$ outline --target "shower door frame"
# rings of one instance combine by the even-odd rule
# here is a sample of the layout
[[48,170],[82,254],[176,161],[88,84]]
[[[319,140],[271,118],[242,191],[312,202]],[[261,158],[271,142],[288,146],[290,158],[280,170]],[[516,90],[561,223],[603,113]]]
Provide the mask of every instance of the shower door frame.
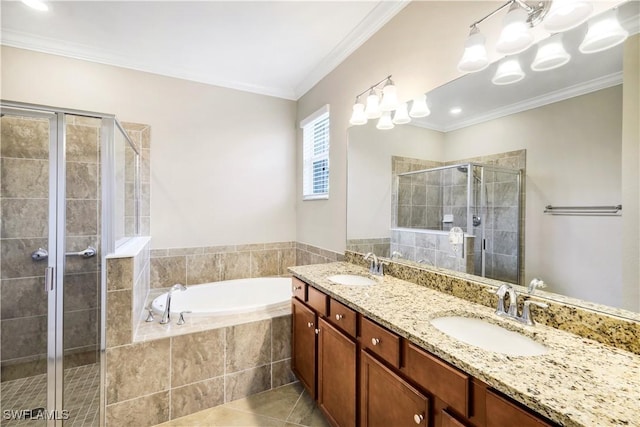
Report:
[[[64,285],[66,241],[66,115],[80,116],[100,119],[101,123],[99,148],[100,152],[101,203],[100,246],[98,250],[100,254],[100,329],[99,352],[100,376],[100,425],[104,424],[105,414],[106,392],[106,255],[115,252],[114,225],[115,206],[112,202],[115,192],[115,150],[114,143],[116,128],[120,131],[136,153],[135,168],[135,235],[139,234],[140,224],[139,208],[140,188],[139,169],[140,151],[113,114],[100,113],[18,102],[0,99],[0,108],[8,114],[37,118],[48,118],[50,123],[49,140],[49,175],[48,262],[45,274],[45,283],[47,298],[47,427],[63,427],[64,395],[64,294]],[[48,415],[55,414],[54,418]]]

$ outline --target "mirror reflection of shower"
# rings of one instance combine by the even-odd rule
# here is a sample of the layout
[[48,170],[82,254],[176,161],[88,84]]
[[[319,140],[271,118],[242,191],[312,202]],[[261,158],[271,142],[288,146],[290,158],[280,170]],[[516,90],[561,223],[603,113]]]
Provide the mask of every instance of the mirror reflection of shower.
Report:
[[[520,248],[522,244],[520,237],[520,203],[521,185],[520,170],[479,163],[463,163],[422,169],[395,174],[392,213],[391,251],[401,251],[407,260],[420,261],[436,266],[514,283],[520,283]],[[463,259],[455,259],[446,234],[454,227],[460,227],[465,235]]]

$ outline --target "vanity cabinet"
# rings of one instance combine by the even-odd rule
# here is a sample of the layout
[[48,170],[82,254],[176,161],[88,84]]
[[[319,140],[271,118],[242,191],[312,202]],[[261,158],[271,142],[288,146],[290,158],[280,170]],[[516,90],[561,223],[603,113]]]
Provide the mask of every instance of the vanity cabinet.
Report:
[[314,398],[332,425],[342,427],[360,426],[365,427],[413,426],[436,427],[538,427],[554,425],[526,408],[495,391],[482,382],[359,313],[295,278],[292,302],[293,334],[292,369]]
[[429,426],[429,399],[397,374],[370,355],[365,349],[361,351],[361,402],[360,417],[362,425],[371,427],[408,426]]

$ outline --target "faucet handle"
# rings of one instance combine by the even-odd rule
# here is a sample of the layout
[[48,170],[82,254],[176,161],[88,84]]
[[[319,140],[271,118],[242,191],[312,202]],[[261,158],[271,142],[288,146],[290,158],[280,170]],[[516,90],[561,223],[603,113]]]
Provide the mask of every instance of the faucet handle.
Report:
[[154,320],[154,314],[153,310],[151,306],[147,306],[145,309],[148,311],[147,318],[146,316],[145,322],[153,322]]
[[182,311],[181,313],[180,311],[178,322],[177,320],[177,325],[181,325],[185,324],[186,320],[185,322],[184,314],[189,313],[191,313],[191,311]]
[[548,304],[528,299],[527,298],[524,302],[522,314],[522,322],[530,326],[532,326],[535,324],[531,315],[530,308],[531,304],[537,306],[541,308],[548,308],[549,306]]

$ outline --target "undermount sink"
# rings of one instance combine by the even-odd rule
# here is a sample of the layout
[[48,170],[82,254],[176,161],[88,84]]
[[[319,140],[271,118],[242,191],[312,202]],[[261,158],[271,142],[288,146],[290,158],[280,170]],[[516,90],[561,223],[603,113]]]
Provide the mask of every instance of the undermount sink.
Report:
[[445,317],[439,317],[431,320],[431,324],[438,329],[448,335],[460,341],[486,350],[513,356],[533,356],[542,355],[550,351],[547,347],[526,336],[481,319],[472,317],[456,316],[447,316]]
[[364,276],[359,275],[345,274],[340,275],[334,275],[327,278],[330,281],[337,284],[348,286],[368,286],[372,285],[376,283],[376,281]]

